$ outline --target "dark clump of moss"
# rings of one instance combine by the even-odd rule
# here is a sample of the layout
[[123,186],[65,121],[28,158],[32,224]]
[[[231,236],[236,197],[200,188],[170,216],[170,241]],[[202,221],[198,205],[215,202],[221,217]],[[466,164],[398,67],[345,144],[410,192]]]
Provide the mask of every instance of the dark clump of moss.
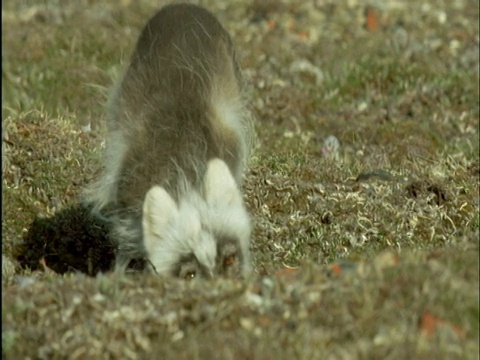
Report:
[[414,198],[419,198],[422,194],[426,194],[431,193],[435,195],[434,199],[434,203],[439,206],[443,204],[448,200],[448,196],[446,191],[443,186],[438,184],[427,181],[413,181],[407,185],[405,189],[410,196]]
[[47,266],[56,272],[61,274],[72,271],[79,271],[93,276],[100,272],[110,271],[114,263],[114,255],[115,247],[108,237],[109,225],[107,221],[92,214],[88,206],[77,204],[58,212],[52,218],[36,218],[31,225],[21,245],[16,250],[16,256],[22,267],[34,270],[39,268],[42,257]]

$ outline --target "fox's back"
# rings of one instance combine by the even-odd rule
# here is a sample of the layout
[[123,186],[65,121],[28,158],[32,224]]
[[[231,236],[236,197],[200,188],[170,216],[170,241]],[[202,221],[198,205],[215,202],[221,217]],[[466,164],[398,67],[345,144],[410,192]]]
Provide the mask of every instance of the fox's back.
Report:
[[241,79],[230,37],[214,16],[204,9],[191,5],[184,4],[165,7],[150,20],[143,30],[138,41],[129,66],[113,100],[110,130],[126,143],[116,185],[116,202],[122,206],[140,206],[147,190],[156,183],[164,186],[173,192],[177,191],[179,178],[185,178],[194,185],[202,179],[208,160],[212,158],[224,159],[236,179],[240,181],[243,161],[248,147],[248,124],[241,97]]
[[184,106],[186,102],[190,101],[197,106],[206,96],[205,90],[215,81],[221,80],[233,84],[240,80],[237,64],[234,59],[234,52],[229,35],[212,14],[202,8],[187,4],[166,6],[149,21],[141,33],[121,88],[121,95],[131,108],[142,108],[147,101],[154,105],[162,105],[166,108],[175,107],[180,104]]

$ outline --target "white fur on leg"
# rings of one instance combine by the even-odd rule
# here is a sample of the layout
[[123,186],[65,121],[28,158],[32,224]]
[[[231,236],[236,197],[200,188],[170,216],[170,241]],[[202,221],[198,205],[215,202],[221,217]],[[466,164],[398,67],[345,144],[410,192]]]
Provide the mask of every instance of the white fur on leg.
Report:
[[205,177],[204,188],[205,186],[205,197],[208,204],[212,206],[222,206],[242,205],[242,198],[234,178],[225,162],[219,159],[214,159],[209,161]]
[[155,186],[150,189],[146,195],[143,207],[143,217],[142,222],[143,226],[144,244],[147,253],[152,253],[157,245],[157,243],[162,237],[162,235],[168,227],[171,222],[178,216],[178,209],[173,199],[163,187]]

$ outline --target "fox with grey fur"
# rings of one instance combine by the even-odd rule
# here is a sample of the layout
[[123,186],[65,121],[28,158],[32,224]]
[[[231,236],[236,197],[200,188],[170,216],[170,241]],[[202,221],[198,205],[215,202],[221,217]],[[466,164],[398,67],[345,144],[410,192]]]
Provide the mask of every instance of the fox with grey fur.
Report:
[[96,210],[110,217],[113,225],[111,236],[117,244],[116,267],[124,271],[131,259],[146,258],[156,273],[184,278],[223,276],[243,276],[250,271],[249,250],[251,225],[240,191],[244,167],[253,140],[253,128],[250,113],[245,104],[243,93],[243,83],[230,36],[214,16],[206,10],[195,5],[178,4],[165,6],[144,27],[123,78],[114,90],[109,103],[109,132],[103,176],[87,192],[87,200],[94,204]]

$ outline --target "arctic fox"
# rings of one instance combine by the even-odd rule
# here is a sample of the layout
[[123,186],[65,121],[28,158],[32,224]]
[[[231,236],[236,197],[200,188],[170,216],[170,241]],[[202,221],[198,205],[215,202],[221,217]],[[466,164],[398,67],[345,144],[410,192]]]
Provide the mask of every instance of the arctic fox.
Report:
[[214,16],[206,10],[194,5],[177,4],[164,7],[145,25],[123,78],[115,88],[109,102],[107,146],[103,176],[87,192],[87,200],[94,204],[96,210],[112,219],[111,237],[117,244],[116,268],[123,271],[132,259],[145,258],[153,270],[160,274],[188,279],[196,277],[245,276],[250,270],[249,253],[251,225],[240,191],[244,165],[249,153],[254,135],[251,116],[245,104],[242,90],[243,84],[230,36]]

